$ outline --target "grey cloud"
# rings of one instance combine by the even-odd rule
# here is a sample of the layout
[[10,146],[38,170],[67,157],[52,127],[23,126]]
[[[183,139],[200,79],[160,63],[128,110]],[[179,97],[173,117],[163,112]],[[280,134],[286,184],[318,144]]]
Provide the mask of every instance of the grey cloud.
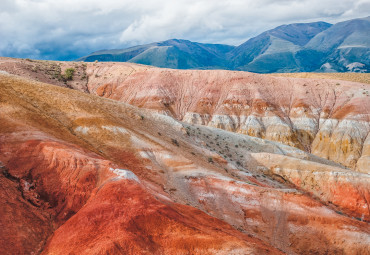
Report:
[[32,0],[2,0],[0,14],[0,55],[16,57],[26,57],[50,59],[73,59],[96,50],[125,47],[136,44],[146,43],[174,38],[182,38],[201,42],[239,44],[265,30],[284,24],[296,22],[328,21],[332,23],[347,19],[367,16],[366,10],[370,4],[370,0],[355,0],[351,1],[343,0],[285,0],[281,1],[263,0],[228,0],[224,1],[202,0],[138,0],[134,1],[122,0]]

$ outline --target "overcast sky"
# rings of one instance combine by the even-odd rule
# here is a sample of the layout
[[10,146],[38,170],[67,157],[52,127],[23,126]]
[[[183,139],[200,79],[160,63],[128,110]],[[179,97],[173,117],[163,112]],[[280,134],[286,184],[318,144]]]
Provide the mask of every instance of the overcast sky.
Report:
[[122,48],[134,45],[166,40],[171,38],[186,39],[199,42],[218,43],[237,45],[262,32],[280,25],[299,22],[325,21],[330,23],[334,23],[349,19],[369,16],[370,0],[222,0],[75,0],[0,0],[0,55],[13,57],[60,60],[71,60],[95,51],[103,49]]

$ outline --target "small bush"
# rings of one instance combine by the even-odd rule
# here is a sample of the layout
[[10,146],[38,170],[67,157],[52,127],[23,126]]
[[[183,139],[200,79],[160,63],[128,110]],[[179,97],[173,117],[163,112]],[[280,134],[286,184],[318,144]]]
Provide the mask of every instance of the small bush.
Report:
[[177,140],[175,139],[171,139],[172,143],[178,147],[180,146]]
[[74,72],[75,74],[75,69],[73,68],[67,68],[65,71],[64,75],[63,76],[65,80],[72,80],[73,78]]

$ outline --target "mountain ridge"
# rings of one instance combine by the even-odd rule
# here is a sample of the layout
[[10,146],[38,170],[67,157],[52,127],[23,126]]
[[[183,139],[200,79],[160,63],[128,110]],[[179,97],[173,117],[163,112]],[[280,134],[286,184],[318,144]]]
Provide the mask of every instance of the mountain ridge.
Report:
[[[169,40],[142,45],[130,47],[126,49],[104,50],[95,52],[88,56],[77,59],[80,61],[92,62],[96,60],[101,61],[108,61],[112,60],[122,62],[130,62],[161,67],[185,69],[190,69],[195,67],[200,68],[206,68],[207,63],[211,63],[217,67],[226,67],[222,60],[231,49],[235,48],[234,46],[218,44],[208,44],[193,42],[181,39],[169,39]],[[195,59],[192,54],[198,53],[199,58]]]
[[[180,69],[219,69],[249,71],[259,73],[292,72],[370,72],[370,37],[367,32],[370,28],[370,17],[366,17],[339,22],[333,25],[322,21],[307,23],[296,23],[282,25],[264,32],[255,37],[251,38],[239,46],[234,46],[219,44],[198,43],[182,39],[174,39],[142,45],[135,46],[124,49],[98,51],[77,60],[90,62],[97,61],[110,61],[129,62],[167,68]],[[362,47],[353,47],[357,45]]]

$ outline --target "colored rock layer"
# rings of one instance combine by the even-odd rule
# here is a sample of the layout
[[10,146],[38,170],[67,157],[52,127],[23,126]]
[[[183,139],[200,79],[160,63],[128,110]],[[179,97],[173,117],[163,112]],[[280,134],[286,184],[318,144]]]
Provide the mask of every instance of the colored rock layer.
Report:
[[[370,85],[345,81],[317,79],[303,79],[278,77],[241,72],[214,70],[216,71],[186,71],[156,68],[126,63],[81,63],[26,61],[1,58],[0,69],[15,74],[62,86],[65,86],[104,97],[131,104],[142,108],[153,109],[187,123],[208,126],[279,142],[304,150],[313,154],[339,163],[344,166],[360,172],[369,173],[370,157],[370,109]],[[77,70],[74,80],[64,82],[57,79],[56,70],[64,70],[70,66]]]
[[[89,79],[87,91],[115,99],[111,100],[68,89],[0,73],[0,198],[0,254],[273,254],[369,254],[370,224],[370,175],[346,168],[338,163],[280,143],[203,125],[193,125],[194,121],[181,122],[170,116],[183,119],[198,108],[198,115],[208,111],[211,119],[233,111],[224,105],[211,106],[232,94],[226,86],[216,85],[205,94],[212,101],[200,107],[200,100],[205,92],[198,88],[188,96],[186,78],[191,83],[207,74],[221,85],[224,73],[183,72],[179,74],[183,85],[159,88],[155,80],[162,75],[174,82],[171,71],[124,64],[89,64],[86,69]],[[338,109],[336,113],[346,111],[338,122],[352,123],[361,132],[362,115],[356,112],[356,103],[367,104],[358,94],[354,99],[352,108]],[[271,105],[253,99],[254,105],[251,111],[260,114],[255,118],[282,119],[277,110],[278,104]],[[99,84],[102,79],[91,72],[111,74],[122,81]],[[242,73],[226,73],[230,78],[234,75],[271,81],[288,81]],[[160,91],[170,88],[175,90],[166,94],[183,100],[162,102]],[[369,150],[365,145],[358,165],[362,162],[362,172],[369,171],[365,158]],[[295,140],[286,135],[286,143],[304,148],[300,140]],[[169,116],[126,104],[121,101],[164,112]],[[340,84],[349,91],[365,84]],[[134,67],[138,69],[129,76],[123,73]],[[276,124],[269,129],[281,130],[283,125]],[[141,75],[141,90],[135,87]],[[78,85],[76,80],[68,84],[71,88]],[[348,155],[353,155],[355,149],[349,149]]]

